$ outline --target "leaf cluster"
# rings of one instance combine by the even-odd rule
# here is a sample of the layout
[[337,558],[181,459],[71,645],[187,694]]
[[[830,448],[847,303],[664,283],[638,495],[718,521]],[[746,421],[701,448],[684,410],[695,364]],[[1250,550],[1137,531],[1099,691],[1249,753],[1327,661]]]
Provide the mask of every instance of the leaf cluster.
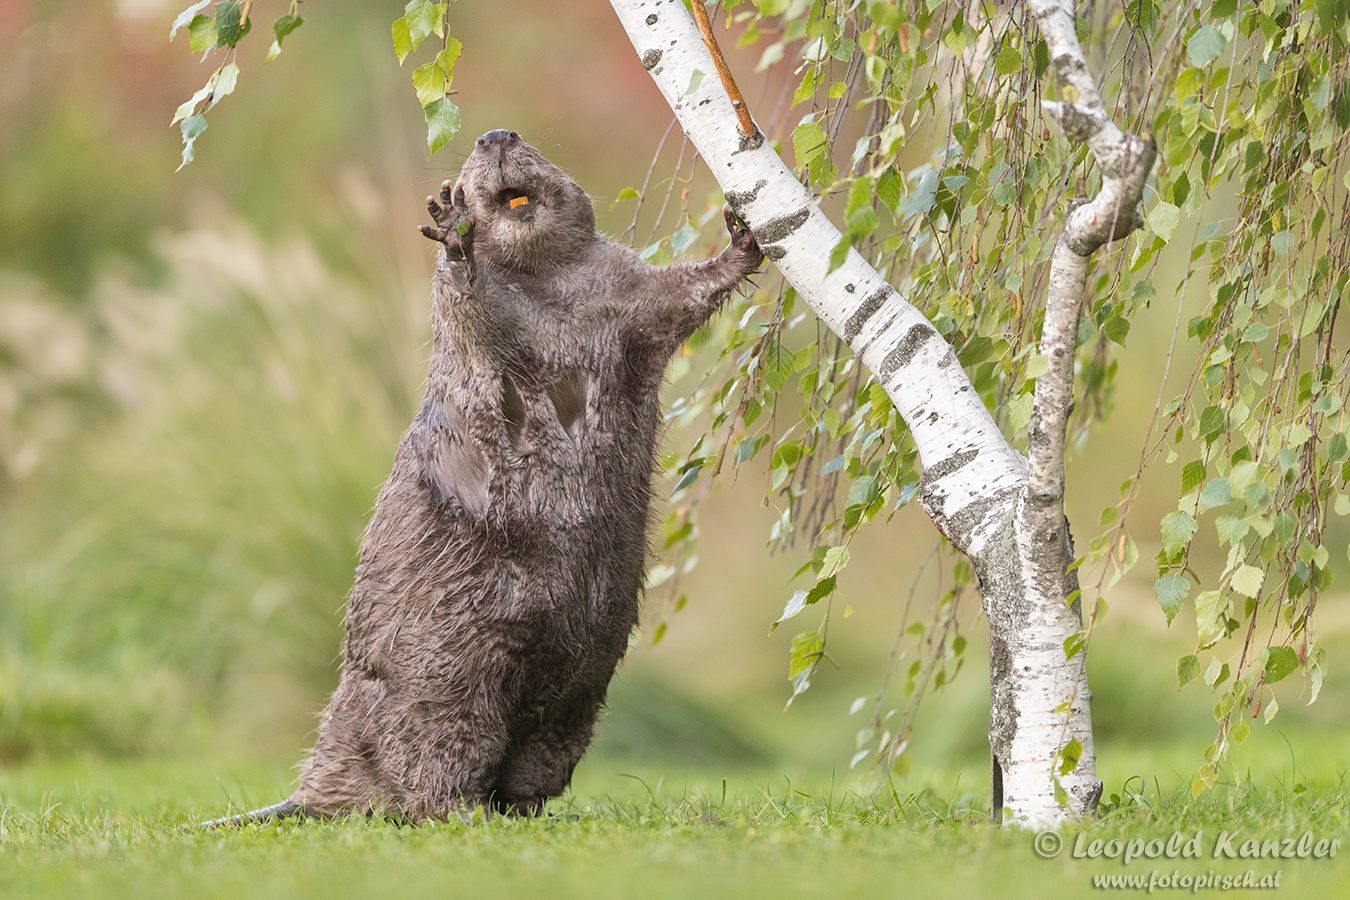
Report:
[[[177,109],[171,124],[179,124],[184,144],[180,169],[192,161],[195,154],[195,142],[207,128],[206,113],[222,99],[234,91],[240,71],[236,60],[238,43],[248,35],[252,26],[250,15],[253,0],[227,0],[215,4],[212,16],[202,12],[212,0],[200,0],[175,17],[170,33],[170,41],[174,39],[180,29],[187,29],[191,51],[203,53],[204,59],[216,50],[224,51],[224,60],[209,78],[207,84]],[[273,25],[274,40],[266,56],[268,63],[280,54],[283,41],[304,23],[299,11],[300,0],[291,0],[287,13],[276,19]]]
[[441,39],[441,48],[432,61],[414,69],[413,82],[427,124],[430,155],[434,155],[458,132],[461,124],[460,111],[450,98],[455,65],[462,50],[461,42],[450,36],[447,23],[448,3],[429,0],[408,0],[404,15],[392,24],[392,37],[395,51],[401,66],[432,34]]
[[[1201,272],[1208,286],[1208,304],[1185,328],[1199,358],[1184,389],[1163,407],[1155,453],[1170,463],[1184,458],[1177,509],[1162,518],[1156,595],[1170,624],[1195,589],[1196,651],[1177,662],[1180,685],[1201,678],[1219,697],[1214,713],[1220,729],[1195,789],[1212,784],[1228,748],[1249,734],[1248,720],[1262,713],[1268,722],[1279,708],[1270,686],[1299,670],[1309,679],[1309,703],[1316,699],[1326,674],[1326,656],[1311,625],[1319,597],[1334,581],[1327,531],[1331,516],[1349,514],[1347,451],[1350,419],[1344,411],[1348,358],[1334,339],[1339,307],[1350,276],[1344,200],[1350,193],[1346,158],[1350,95],[1345,54],[1350,38],[1343,4],[1269,2],[1247,5],[1228,0],[1184,19],[1185,51],[1172,56],[1153,127],[1165,137],[1158,181],[1159,202],[1149,217],[1155,240],[1137,249],[1133,266],[1144,263],[1167,242],[1180,217],[1199,221],[1179,290]],[[1191,563],[1196,548],[1209,540],[1227,552],[1217,576]],[[1231,195],[1236,217],[1204,221],[1210,203]]]

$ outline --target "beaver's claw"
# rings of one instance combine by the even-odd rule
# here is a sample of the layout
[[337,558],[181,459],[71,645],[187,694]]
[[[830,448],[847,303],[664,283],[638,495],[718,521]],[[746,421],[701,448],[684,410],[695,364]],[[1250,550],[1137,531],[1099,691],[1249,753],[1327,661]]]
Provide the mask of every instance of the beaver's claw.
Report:
[[723,210],[724,219],[731,238],[731,244],[729,249],[739,252],[747,257],[747,272],[757,271],[763,263],[765,257],[752,231],[740,221],[729,205],[724,205]]

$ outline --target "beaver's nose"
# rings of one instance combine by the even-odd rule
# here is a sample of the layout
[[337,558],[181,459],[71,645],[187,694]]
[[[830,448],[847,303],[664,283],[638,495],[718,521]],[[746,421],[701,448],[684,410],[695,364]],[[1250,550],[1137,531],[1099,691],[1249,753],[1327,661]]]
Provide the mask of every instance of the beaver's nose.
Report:
[[503,129],[497,129],[488,132],[481,136],[477,141],[477,146],[483,148],[494,145],[514,143],[520,143],[520,138],[516,132]]

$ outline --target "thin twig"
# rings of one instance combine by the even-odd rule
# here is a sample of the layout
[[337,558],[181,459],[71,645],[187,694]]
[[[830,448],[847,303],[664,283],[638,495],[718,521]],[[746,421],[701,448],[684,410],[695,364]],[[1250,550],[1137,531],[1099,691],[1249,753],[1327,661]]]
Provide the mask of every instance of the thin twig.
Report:
[[706,47],[711,55],[719,77],[730,99],[738,118],[739,128],[743,135],[753,136],[757,131],[742,95],[736,84],[713,33],[711,23],[702,0],[693,0],[692,7],[695,20]]

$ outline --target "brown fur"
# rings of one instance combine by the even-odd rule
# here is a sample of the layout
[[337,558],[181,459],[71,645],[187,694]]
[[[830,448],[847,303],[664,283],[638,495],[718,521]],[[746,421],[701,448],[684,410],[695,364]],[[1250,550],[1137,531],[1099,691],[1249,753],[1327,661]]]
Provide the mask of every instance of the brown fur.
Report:
[[752,236],[727,215],[732,244],[714,260],[658,268],[595,233],[592,202],[572,180],[512,132],[494,130],[479,139],[455,186],[445,183],[439,201],[427,200],[438,227],[421,230],[444,245],[433,293],[434,347],[423,407],[404,438],[365,535],[347,616],[343,672],[292,798],[255,816],[367,813],[382,809],[411,819],[444,818],[480,803],[499,811],[532,812],[563,791],[588,744],[612,675],[637,620],[662,378],[670,357],[764,259]]

